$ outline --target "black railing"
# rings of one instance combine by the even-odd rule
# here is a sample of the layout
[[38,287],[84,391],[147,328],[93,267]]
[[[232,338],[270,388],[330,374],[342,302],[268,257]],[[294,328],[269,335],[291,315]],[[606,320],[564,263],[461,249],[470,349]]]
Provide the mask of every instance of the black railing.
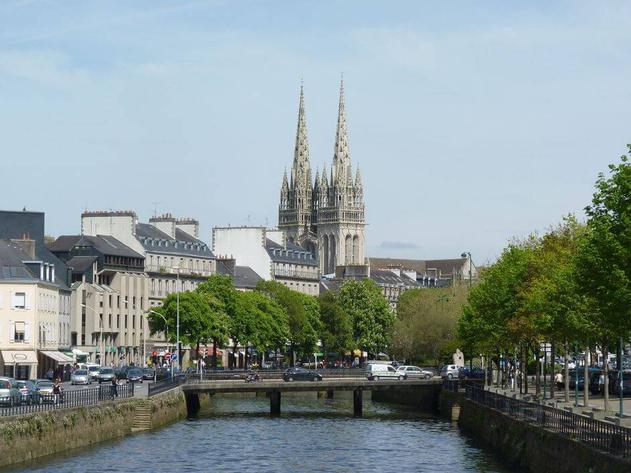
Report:
[[526,422],[571,438],[608,453],[625,458],[631,458],[631,429],[552,407],[507,397],[503,395],[484,390],[482,386],[467,382],[465,396],[474,402],[497,410],[506,414],[512,418]]
[[172,378],[165,379],[148,384],[148,397],[173,389],[187,382],[188,375],[182,374],[181,375],[177,375]]
[[77,407],[94,405],[106,401],[110,401],[118,399],[130,398],[134,396],[134,383],[125,384],[117,386],[115,392],[112,386],[102,386],[68,391],[64,391],[60,394],[56,394],[36,393],[26,397],[20,396],[12,397],[0,397],[0,416],[9,416],[26,414],[36,412]]
[[443,379],[443,387],[446,391],[455,392],[457,393],[461,387],[464,387],[464,384],[462,383],[457,379]]

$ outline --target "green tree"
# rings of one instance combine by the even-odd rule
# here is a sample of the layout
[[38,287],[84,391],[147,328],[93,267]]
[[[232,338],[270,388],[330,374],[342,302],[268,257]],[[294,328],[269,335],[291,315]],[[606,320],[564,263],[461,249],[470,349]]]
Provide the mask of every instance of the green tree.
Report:
[[342,285],[339,292],[339,299],[341,307],[351,318],[353,326],[353,337],[356,347],[374,354],[388,349],[391,339],[394,315],[383,295],[381,290],[374,281],[367,279],[359,281],[349,281]]
[[341,355],[355,348],[353,340],[353,324],[349,315],[341,306],[338,293],[334,291],[327,291],[320,294],[319,300],[320,314],[320,319],[322,324],[321,333],[321,338],[325,353],[337,353]]
[[[585,208],[588,217],[586,234],[579,247],[576,263],[576,274],[578,285],[587,298],[587,317],[594,331],[600,339],[602,351],[606,356],[618,337],[628,339],[631,332],[631,168],[627,156],[623,155],[619,164],[609,166],[609,176],[599,175],[591,205]],[[607,386],[607,366],[605,363],[605,407],[608,399]]]
[[308,354],[313,353],[316,347],[321,324],[320,322],[318,302],[316,298],[290,289],[278,282],[274,281],[260,281],[257,285],[257,290],[262,293],[268,296],[284,309],[287,315],[288,331],[288,339],[292,356],[292,365],[295,361],[295,353]]

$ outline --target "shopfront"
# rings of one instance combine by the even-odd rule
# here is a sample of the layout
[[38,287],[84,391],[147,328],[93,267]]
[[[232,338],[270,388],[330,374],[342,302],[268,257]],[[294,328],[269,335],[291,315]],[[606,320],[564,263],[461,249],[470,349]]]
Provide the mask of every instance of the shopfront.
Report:
[[2,370],[3,376],[12,377],[20,380],[35,379],[37,376],[37,368],[38,364],[37,353],[33,350],[3,350],[0,352],[2,359]]

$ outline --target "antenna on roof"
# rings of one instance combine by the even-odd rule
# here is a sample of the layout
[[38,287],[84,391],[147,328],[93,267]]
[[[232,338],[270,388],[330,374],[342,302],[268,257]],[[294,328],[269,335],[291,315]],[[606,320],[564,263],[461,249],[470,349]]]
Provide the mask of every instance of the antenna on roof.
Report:
[[157,217],[157,208],[160,203],[161,202],[152,202],[152,204],[154,207],[154,211],[153,216],[156,217]]

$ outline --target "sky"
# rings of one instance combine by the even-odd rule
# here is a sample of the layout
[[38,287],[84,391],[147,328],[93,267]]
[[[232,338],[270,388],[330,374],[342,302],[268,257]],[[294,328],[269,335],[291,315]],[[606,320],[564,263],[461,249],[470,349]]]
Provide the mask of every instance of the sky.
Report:
[[623,1],[451,1],[257,1],[183,0],[107,1],[3,0],[0,5],[0,208],[45,211],[47,232],[52,235],[79,233],[82,210],[135,210],[143,222],[156,212],[200,219],[203,239],[209,242],[212,225],[275,225],[283,170],[292,163],[300,83],[303,79],[312,168],[332,161],[340,77],[343,73],[352,161],[361,167],[366,196],[367,255],[427,259],[456,257],[469,250],[478,265],[493,261],[510,240],[545,230],[571,212],[581,216],[590,201],[597,175],[618,159],[631,141],[631,2]]

